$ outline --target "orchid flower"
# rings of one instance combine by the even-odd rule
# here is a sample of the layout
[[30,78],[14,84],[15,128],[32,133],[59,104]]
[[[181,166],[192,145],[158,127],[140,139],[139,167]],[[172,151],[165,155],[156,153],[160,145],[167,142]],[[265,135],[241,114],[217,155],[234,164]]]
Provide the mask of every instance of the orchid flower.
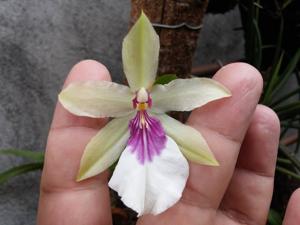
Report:
[[139,216],[150,213],[157,215],[172,206],[181,198],[189,173],[189,165],[187,160],[204,165],[217,166],[218,163],[201,134],[193,128],[183,124],[167,115],[167,111],[190,111],[211,101],[230,96],[230,92],[223,86],[214,80],[206,78],[176,79],[165,85],[158,84],[154,85],[158,65],[159,47],[159,38],[146,15],[142,12],[139,18],[123,41],[122,55],[124,71],[130,87],[107,81],[93,81],[75,82],[66,87],[59,95],[59,101],[67,110],[76,115],[96,118],[113,117],[90,141],[87,145],[83,154],[77,179],[79,181],[83,180],[103,172],[119,159],[109,183],[110,187],[119,193],[124,204],[136,211]]

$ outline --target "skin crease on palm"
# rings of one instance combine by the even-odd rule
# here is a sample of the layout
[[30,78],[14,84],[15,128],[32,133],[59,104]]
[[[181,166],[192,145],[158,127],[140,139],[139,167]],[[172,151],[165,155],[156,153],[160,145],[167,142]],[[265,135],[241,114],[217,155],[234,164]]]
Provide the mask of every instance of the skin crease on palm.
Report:
[[[137,225],[169,224],[174,225],[236,225],[240,224],[255,225],[265,225],[272,195],[274,174],[279,133],[279,121],[274,112],[267,107],[257,104],[262,90],[262,78],[258,71],[251,66],[243,63],[234,63],[224,67],[217,72],[214,78],[231,90],[232,97],[212,102],[201,108],[193,111],[187,123],[200,131],[204,136],[220,164],[220,167],[212,167],[197,165],[190,162],[190,175],[181,200],[165,212],[157,216],[146,215],[138,219]],[[88,142],[106,123],[107,119],[94,119],[74,116],[68,112],[58,103],[56,107],[48,139],[44,168],[42,176],[38,214],[38,225],[107,225],[112,224],[109,193],[107,184],[108,178],[107,172],[78,183],[75,180],[83,150]],[[92,80],[111,80],[109,73],[105,67],[96,61],[88,60],[81,62],[74,66],[66,80],[65,85],[75,81]],[[297,190],[291,198],[283,225],[296,225],[300,223],[300,190]]]

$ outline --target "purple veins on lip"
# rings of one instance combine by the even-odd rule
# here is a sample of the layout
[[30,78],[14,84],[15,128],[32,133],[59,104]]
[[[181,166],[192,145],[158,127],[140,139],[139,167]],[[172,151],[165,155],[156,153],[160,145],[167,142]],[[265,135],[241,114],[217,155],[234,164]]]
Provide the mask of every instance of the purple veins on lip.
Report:
[[128,146],[130,146],[131,152],[136,154],[138,159],[141,164],[143,164],[148,161],[151,162],[155,155],[159,155],[165,146],[166,142],[166,135],[162,126],[160,122],[157,118],[149,116],[146,110],[137,111],[136,116],[130,121],[129,125],[130,133],[130,137],[128,141]]

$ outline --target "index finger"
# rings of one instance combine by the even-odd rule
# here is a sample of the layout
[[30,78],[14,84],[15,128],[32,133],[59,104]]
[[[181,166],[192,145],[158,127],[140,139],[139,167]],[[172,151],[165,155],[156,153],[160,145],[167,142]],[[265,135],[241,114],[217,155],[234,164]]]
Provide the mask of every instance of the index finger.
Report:
[[[102,174],[82,182],[76,182],[76,176],[79,169],[80,160],[86,145],[105,123],[106,119],[94,119],[75,116],[64,109],[60,103],[58,103],[55,112],[48,138],[44,166],[41,183],[38,216],[38,225],[64,224],[91,225],[96,224],[103,225],[111,224],[111,218],[109,193],[106,174]],[[86,60],[81,62],[74,66],[66,80],[65,85],[71,82],[81,80],[110,80],[110,75],[106,68],[98,62],[90,60]]]

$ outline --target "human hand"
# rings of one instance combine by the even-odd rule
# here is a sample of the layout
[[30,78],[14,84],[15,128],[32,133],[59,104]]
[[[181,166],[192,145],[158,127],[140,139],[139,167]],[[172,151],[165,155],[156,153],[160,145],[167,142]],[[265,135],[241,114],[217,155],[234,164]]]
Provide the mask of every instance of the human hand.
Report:
[[[148,215],[141,217],[138,221],[139,225],[156,224],[220,225],[253,224],[257,225],[265,224],[272,195],[274,174],[279,134],[279,123],[275,113],[266,107],[257,104],[261,93],[262,85],[262,79],[259,73],[249,65],[239,63],[225,66],[213,77],[232,91],[232,97],[213,102],[193,112],[188,121],[189,125],[200,130],[220,163],[220,167],[212,167],[197,165],[190,162],[190,175],[181,200],[165,212],[157,216]],[[106,119],[94,119],[75,116],[67,111],[58,103],[55,112],[48,139],[44,168],[42,177],[38,219],[38,225],[69,225],[103,225],[112,224],[109,194],[107,183],[108,174],[104,173],[79,183],[75,181],[81,157],[86,144],[106,123]],[[78,80],[110,80],[110,75],[106,68],[95,61],[87,60],[76,65],[70,73],[66,81],[65,85]],[[298,223],[289,218],[285,225],[293,225]]]

